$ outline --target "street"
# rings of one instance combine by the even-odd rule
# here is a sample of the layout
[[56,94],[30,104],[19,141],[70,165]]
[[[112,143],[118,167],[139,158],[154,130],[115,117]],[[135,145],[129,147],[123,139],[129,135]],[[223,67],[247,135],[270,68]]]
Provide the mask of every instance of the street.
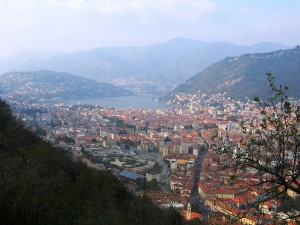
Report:
[[198,185],[200,177],[201,169],[201,164],[204,157],[207,152],[207,146],[206,146],[204,151],[201,151],[197,159],[196,158],[195,169],[195,177],[194,186],[192,192],[191,198],[191,202],[196,204],[199,208],[200,211],[203,216],[203,220],[208,222],[208,218],[209,212],[204,203],[199,195],[198,190]]

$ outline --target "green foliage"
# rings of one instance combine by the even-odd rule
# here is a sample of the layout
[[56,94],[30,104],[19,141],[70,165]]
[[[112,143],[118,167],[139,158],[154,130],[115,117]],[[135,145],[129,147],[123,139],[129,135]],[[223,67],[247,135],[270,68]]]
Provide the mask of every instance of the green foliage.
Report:
[[146,190],[148,191],[152,190],[157,191],[158,189],[158,184],[159,184],[157,180],[155,179],[150,180],[152,181],[147,181],[146,184]]
[[290,88],[289,92],[289,96],[300,98],[299,85],[299,78],[300,65],[299,61],[300,57],[300,48],[298,47],[292,49],[282,50],[266,53],[247,54],[239,57],[228,57],[208,67],[198,74],[192,77],[184,83],[178,86],[174,89],[174,93],[195,93],[200,90],[202,92],[209,94],[214,94],[226,92],[227,95],[235,99],[242,99],[247,96],[250,97],[254,95],[261,96],[267,96],[266,88],[267,82],[264,78],[265,71],[268,71],[272,73],[276,72],[276,78],[279,83],[284,83]]
[[75,139],[70,137],[65,136],[63,137],[59,137],[55,139],[56,143],[60,142],[58,141],[63,141],[68,144],[75,144]]
[[36,135],[28,131],[17,121],[13,118],[9,106],[0,100],[0,224],[11,225],[54,225],[80,225],[84,224],[91,225],[116,225],[123,224],[142,225],[155,224],[160,225],[183,224],[181,217],[175,212],[163,211],[152,205],[148,199],[138,198],[129,193],[116,177],[107,171],[99,171],[89,168],[79,161],[75,162],[67,152],[53,147],[48,143],[43,141]]
[[37,126],[36,129],[36,134],[40,136],[46,136],[47,134],[46,130],[39,126]]
[[203,129],[209,129],[213,128],[217,128],[219,127],[215,124],[204,124]]
[[119,133],[119,135],[126,134],[127,134],[127,131],[125,130],[120,130]]
[[[13,99],[17,99],[27,101],[32,98],[41,99],[39,98],[50,99],[60,98],[65,99],[80,99],[101,97],[108,96],[120,96],[133,95],[133,93],[131,92],[107,83],[103,83],[66,73],[54,72],[56,71],[39,70],[41,71],[19,72],[10,72],[2,75],[1,85],[5,91],[6,97],[13,96]],[[17,92],[30,83],[30,88],[27,87],[26,94]],[[35,113],[35,110],[30,110],[24,110],[30,113]]]
[[229,121],[236,122],[237,121],[237,117],[232,115],[230,116],[228,116],[227,119]]
[[185,125],[184,128],[188,130],[192,130],[193,128],[192,124],[188,124],[190,125]]
[[160,127],[158,127],[153,130],[156,130],[157,132],[161,132],[161,130],[163,128]]
[[155,162],[154,166],[151,168],[145,170],[144,172],[146,173],[155,174],[159,174],[161,171],[161,165],[159,163]]
[[192,220],[186,224],[190,225],[203,225],[204,223],[197,219],[194,219]]
[[167,136],[168,137],[165,137],[164,141],[165,143],[170,142],[172,142],[172,139],[171,138]]
[[98,142],[96,138],[93,138],[91,141],[91,143],[95,144],[98,143]]
[[[134,129],[136,128],[135,125],[128,124],[124,123],[124,121],[123,120],[116,117],[113,117],[103,116],[103,118],[107,119],[111,122],[113,123],[120,128],[126,129],[127,128]],[[127,134],[126,130],[122,130],[120,134],[123,134],[121,133],[126,134],[122,132],[126,132]]]
[[278,210],[279,211],[281,211],[287,213],[293,210],[293,209],[297,209],[298,208],[299,210],[300,202],[300,197],[296,198],[292,198],[285,193],[281,196],[280,197],[281,204]]
[[124,144],[129,147],[131,146],[135,146],[135,142],[129,139],[124,139],[123,137],[120,141],[121,144]]

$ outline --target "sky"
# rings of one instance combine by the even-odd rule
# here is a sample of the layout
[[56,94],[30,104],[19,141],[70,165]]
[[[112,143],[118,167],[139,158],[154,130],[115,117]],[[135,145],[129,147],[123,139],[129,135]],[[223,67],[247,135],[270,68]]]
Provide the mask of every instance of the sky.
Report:
[[249,45],[260,42],[275,42],[284,44],[292,47],[300,44],[300,0],[295,0],[0,0],[0,59],[24,51],[59,51],[70,52],[86,50],[102,47],[131,46],[141,46],[164,42],[176,37],[182,37],[209,42],[220,41],[226,41],[241,45]]

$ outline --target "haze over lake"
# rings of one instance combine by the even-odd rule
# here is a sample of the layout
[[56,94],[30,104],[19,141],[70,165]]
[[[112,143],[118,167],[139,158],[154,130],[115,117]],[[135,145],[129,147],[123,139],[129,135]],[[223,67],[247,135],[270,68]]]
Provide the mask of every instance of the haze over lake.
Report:
[[152,100],[157,98],[160,96],[125,96],[123,97],[104,97],[87,99],[79,100],[58,100],[48,101],[47,99],[47,103],[62,103],[70,105],[79,104],[83,104],[96,105],[109,108],[122,109],[130,109],[128,108],[137,109],[141,108],[148,109],[167,109],[172,107],[156,100]]

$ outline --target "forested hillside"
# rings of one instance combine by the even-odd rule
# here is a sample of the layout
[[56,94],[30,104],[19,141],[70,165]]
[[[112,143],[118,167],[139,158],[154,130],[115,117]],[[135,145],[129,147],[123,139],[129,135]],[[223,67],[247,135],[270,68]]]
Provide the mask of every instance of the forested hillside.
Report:
[[235,57],[229,57],[214,64],[208,67],[204,70],[191,78],[184,83],[175,88],[174,93],[193,93],[200,91],[209,94],[213,94],[226,92],[229,97],[241,99],[247,96],[251,98],[254,96],[264,96],[268,95],[266,87],[268,87],[267,81],[265,78],[265,73],[272,73],[277,83],[285,85],[289,87],[288,96],[300,98],[299,84],[300,86],[300,47],[298,46],[291,49],[274,51],[267,53],[248,54]]
[[152,205],[147,199],[134,196],[126,190],[122,184],[110,172],[91,169],[79,161],[74,161],[71,155],[61,149],[57,149],[24,128],[12,115],[10,107],[0,99],[0,224],[11,225],[49,225],[77,225],[87,224],[108,225],[132,224],[141,225],[146,224],[153,225],[184,224],[181,216],[174,209],[162,210]]
[[45,70],[38,70],[40,71],[16,72],[12,72],[6,73],[0,76],[0,94],[6,99],[16,99],[24,101],[28,101],[30,99],[36,101],[46,99],[61,99],[65,100],[70,99],[80,99],[106,97],[125,96],[133,95],[132,92],[108,83],[98,82],[94,80],[88,79],[75,75],[71,74]]

